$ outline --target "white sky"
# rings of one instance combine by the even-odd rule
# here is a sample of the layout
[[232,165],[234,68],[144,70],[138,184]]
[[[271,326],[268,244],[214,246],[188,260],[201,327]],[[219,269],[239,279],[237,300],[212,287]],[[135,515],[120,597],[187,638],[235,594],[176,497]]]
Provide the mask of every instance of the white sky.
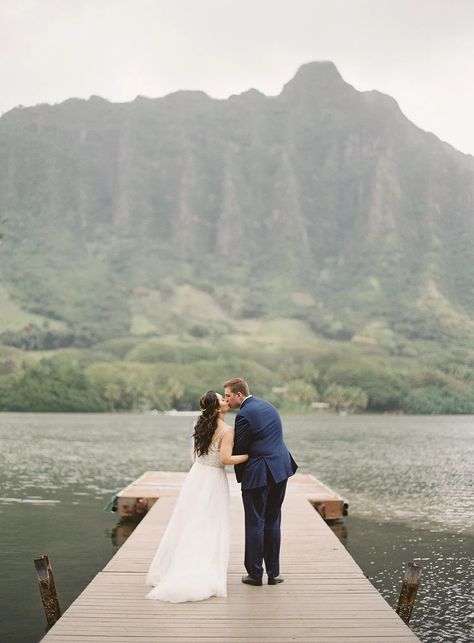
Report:
[[95,94],[114,101],[132,101],[138,94],[155,97],[180,89],[200,89],[215,97],[223,98],[254,87],[269,95],[276,95],[303,63],[316,60],[331,60],[336,64],[344,79],[359,90],[378,89],[394,97],[408,118],[464,152],[474,154],[474,0],[0,0],[0,114],[19,104],[56,103],[71,97],[85,97]]

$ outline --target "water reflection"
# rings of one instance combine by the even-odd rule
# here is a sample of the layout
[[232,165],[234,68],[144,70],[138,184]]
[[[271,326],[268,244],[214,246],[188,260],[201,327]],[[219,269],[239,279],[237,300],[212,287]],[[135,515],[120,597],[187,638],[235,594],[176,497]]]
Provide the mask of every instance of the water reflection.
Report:
[[331,530],[337,537],[344,546],[347,542],[348,536],[348,530],[346,525],[343,521],[340,520],[336,521],[330,521],[327,523]]
[[122,546],[138,525],[145,516],[147,514],[143,514],[134,518],[121,518],[112,530],[106,532],[109,536],[113,545],[118,548]]

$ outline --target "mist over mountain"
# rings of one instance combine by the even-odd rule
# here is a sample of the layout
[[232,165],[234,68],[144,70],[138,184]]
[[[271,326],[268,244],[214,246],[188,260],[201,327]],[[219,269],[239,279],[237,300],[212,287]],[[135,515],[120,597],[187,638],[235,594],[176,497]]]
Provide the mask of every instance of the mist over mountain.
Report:
[[[229,332],[234,318],[292,318],[302,320],[319,336],[341,340],[367,335],[396,352],[401,338],[446,341],[472,346],[474,328],[474,160],[412,124],[400,110],[395,100],[376,91],[360,92],[344,81],[332,62],[316,62],[303,65],[278,96],[266,96],[254,89],[221,101],[200,92],[183,90],[158,99],[138,97],[131,103],[114,104],[94,95],[88,100],[70,99],[60,104],[14,109],[0,117],[0,219],[4,219],[0,264],[4,301],[70,331],[90,333],[98,339],[130,334],[137,315],[149,332],[171,332],[173,321],[186,331],[197,321],[215,323],[225,310]],[[187,286],[213,301],[208,318],[197,300],[188,320],[162,316],[177,289]],[[14,316],[4,327],[13,330],[24,323]],[[147,312],[146,298],[155,300],[154,313]]]

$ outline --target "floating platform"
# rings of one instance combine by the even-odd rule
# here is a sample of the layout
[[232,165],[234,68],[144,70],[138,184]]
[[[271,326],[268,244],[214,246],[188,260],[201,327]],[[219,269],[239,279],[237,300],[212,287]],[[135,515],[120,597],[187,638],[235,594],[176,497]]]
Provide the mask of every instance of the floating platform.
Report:
[[[121,517],[131,518],[147,512],[159,498],[176,494],[187,473],[176,472],[148,471],[116,495],[114,503],[114,508]],[[348,513],[348,503],[324,484],[311,475],[297,473],[291,479],[292,493],[299,493],[310,502],[325,520],[338,520]],[[234,474],[229,473],[228,477],[230,488],[235,491],[236,484]],[[240,494],[240,486],[236,490]]]
[[419,640],[378,593],[321,516],[312,506],[315,480],[312,476],[296,475],[290,478],[282,514],[281,572],[286,582],[275,586],[250,587],[242,584],[244,547],[244,521],[240,489],[232,475],[231,484],[231,540],[227,599],[213,597],[202,602],[173,604],[144,599],[149,590],[145,585],[146,573],[171,515],[184,474],[160,472],[154,480],[145,474],[119,496],[125,500],[148,498],[150,505],[144,518],[116,554],[86,588],[43,639],[47,643],[302,643],[415,643]]

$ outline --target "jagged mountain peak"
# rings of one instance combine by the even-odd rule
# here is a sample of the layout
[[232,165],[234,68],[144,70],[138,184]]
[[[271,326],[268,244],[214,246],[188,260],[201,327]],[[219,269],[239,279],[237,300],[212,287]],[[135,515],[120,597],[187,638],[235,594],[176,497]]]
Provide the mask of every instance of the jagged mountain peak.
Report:
[[346,90],[350,90],[354,91],[352,86],[345,82],[334,63],[330,61],[315,61],[304,64],[300,67],[293,78],[285,84],[281,93],[282,97],[294,96],[298,98],[305,95],[311,95],[321,92]]

